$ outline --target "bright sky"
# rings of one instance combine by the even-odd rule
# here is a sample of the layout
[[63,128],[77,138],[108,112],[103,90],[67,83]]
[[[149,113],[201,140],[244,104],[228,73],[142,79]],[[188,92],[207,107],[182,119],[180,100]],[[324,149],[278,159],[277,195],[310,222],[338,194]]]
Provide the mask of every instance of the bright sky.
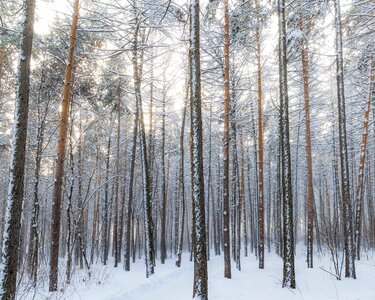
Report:
[[56,0],[48,1],[43,0],[37,1],[36,14],[36,21],[34,27],[36,33],[40,34],[44,34],[48,33],[53,22],[56,17],[57,13],[69,13],[71,5],[70,1],[66,0],[62,0],[54,1]]

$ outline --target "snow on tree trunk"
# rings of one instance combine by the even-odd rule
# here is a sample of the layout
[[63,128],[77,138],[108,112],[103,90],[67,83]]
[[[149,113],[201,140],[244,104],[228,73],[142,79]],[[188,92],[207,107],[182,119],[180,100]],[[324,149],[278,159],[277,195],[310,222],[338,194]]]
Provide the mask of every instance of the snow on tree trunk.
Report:
[[199,0],[192,0],[190,7],[191,26],[190,31],[191,76],[191,126],[192,148],[192,173],[193,219],[194,241],[193,245],[194,249],[194,275],[193,298],[203,300],[208,299],[207,274],[206,230],[205,227],[205,212],[204,189],[203,160],[203,138],[202,134],[201,85],[200,60],[200,37],[199,33],[200,27],[199,17],[200,11],[199,4]]
[[357,183],[356,200],[355,230],[355,254],[357,259],[360,260],[360,250],[361,234],[362,214],[362,210],[364,190],[364,177],[365,163],[367,144],[367,140],[369,128],[369,118],[371,103],[371,98],[375,88],[374,83],[375,77],[373,71],[373,58],[371,55],[368,60],[369,75],[368,76],[369,83],[368,84],[368,95],[364,117],[362,137],[360,153],[360,158]]
[[165,153],[165,115],[166,113],[165,108],[166,104],[165,102],[166,92],[164,89],[163,93],[162,108],[162,127],[161,129],[162,133],[161,158],[161,177],[162,201],[161,222],[160,245],[160,260],[163,265],[167,256],[166,241],[166,218],[167,202],[166,179]]
[[344,241],[345,267],[345,277],[356,278],[354,256],[354,250],[352,226],[352,214],[350,194],[350,188],[349,169],[347,145],[346,119],[345,104],[344,81],[343,49],[342,40],[341,14],[340,9],[340,0],[335,0],[335,18],[336,40],[336,63],[337,71],[336,75],[337,81],[338,120],[339,132],[340,161],[341,173],[342,210],[343,218],[342,216]]
[[24,190],[25,151],[26,151],[27,130],[29,101],[30,67],[33,37],[33,30],[35,10],[35,0],[25,0],[22,27],[19,62],[17,73],[17,88],[15,114],[13,129],[12,147],[10,167],[10,177],[6,211],[2,251],[1,278],[1,284],[0,295],[2,299],[15,299],[17,280],[17,275],[19,256],[20,232]]
[[118,98],[117,109],[118,109],[117,116],[117,134],[116,165],[115,188],[115,196],[114,194],[115,199],[113,215],[114,220],[113,231],[113,239],[114,257],[115,261],[114,262],[114,267],[118,267],[119,258],[118,231],[119,233],[118,227],[119,219],[118,221],[119,215],[119,172],[120,150],[120,146],[121,124],[121,112],[120,108],[121,104],[120,87],[118,87]]
[[260,9],[259,0],[257,0],[256,3],[257,16],[256,37],[256,46],[257,68],[258,102],[258,232],[259,237],[258,242],[259,268],[264,269],[264,205],[264,182],[263,167],[264,163],[263,146],[263,124],[262,115],[263,117],[262,108],[262,80],[261,57],[261,48]]
[[184,150],[184,141],[185,125],[186,119],[187,103],[189,95],[190,84],[190,80],[188,80],[186,88],[186,96],[185,103],[182,114],[182,123],[181,127],[179,151],[180,153],[180,171],[179,175],[180,195],[181,198],[180,205],[179,225],[178,226],[179,230],[178,235],[178,244],[177,255],[176,266],[181,268],[181,264],[183,245],[183,240],[185,221],[185,188],[184,175],[185,171]]
[[142,104],[141,89],[140,66],[139,60],[138,41],[139,27],[138,20],[136,17],[136,26],[134,35],[132,65],[133,63],[133,74],[135,93],[137,111],[141,137],[141,155],[143,179],[143,194],[144,216],[145,246],[146,278],[154,274],[154,250],[153,227],[151,199],[151,185],[149,173],[149,166],[147,156],[147,151],[146,136]]
[[284,263],[283,272],[283,287],[295,288],[296,286],[295,280],[294,257],[294,232],[293,209],[292,188],[291,165],[289,131],[289,115],[288,106],[289,102],[288,97],[287,70],[287,58],[286,35],[285,12],[285,0],[279,0],[279,6],[278,10],[279,16],[279,53],[280,99],[280,121],[281,155],[282,199],[283,221],[283,259]]
[[132,145],[132,149],[130,167],[130,171],[128,199],[126,214],[125,240],[124,245],[125,243],[124,256],[124,266],[126,271],[130,271],[130,256],[131,248],[130,244],[131,240],[131,227],[132,211],[133,197],[134,181],[136,150],[137,146],[138,128],[138,110],[135,110],[134,121]]
[[230,242],[230,231],[229,224],[230,226],[229,183],[229,151],[230,143],[229,126],[230,110],[229,77],[229,45],[230,41],[229,34],[229,7],[228,0],[224,0],[224,17],[225,25],[224,29],[225,33],[224,50],[224,148],[223,152],[224,157],[223,168],[223,231],[224,253],[224,277],[231,278]]
[[[308,44],[303,38],[301,41],[301,53],[302,67],[303,85],[304,99],[305,121],[305,129],[306,149],[307,171],[307,268],[313,268],[313,243],[314,209],[313,200],[314,196],[313,187],[313,170],[312,153],[311,146],[310,113],[310,97],[309,68]],[[301,1],[299,24],[301,32],[308,31],[304,23],[304,18],[302,10],[302,3]]]

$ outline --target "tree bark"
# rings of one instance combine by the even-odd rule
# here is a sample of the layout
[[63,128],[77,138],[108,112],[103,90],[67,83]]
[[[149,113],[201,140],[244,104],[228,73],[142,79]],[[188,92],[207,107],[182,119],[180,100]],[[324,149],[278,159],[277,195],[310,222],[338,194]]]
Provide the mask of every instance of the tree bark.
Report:
[[[117,138],[116,161],[116,166],[115,189],[115,199],[114,208],[113,215],[114,213],[113,219],[114,217],[113,238],[114,256],[115,260],[114,263],[114,267],[118,266],[119,257],[118,240],[118,226],[119,204],[119,171],[120,149],[120,136],[121,128],[120,99],[120,92],[119,91],[118,100],[117,107],[118,111],[117,120]],[[120,89],[118,86],[118,92]]]
[[259,268],[264,270],[264,235],[265,237],[264,228],[264,182],[263,167],[264,163],[263,144],[263,139],[262,98],[262,79],[261,56],[261,43],[260,36],[261,38],[260,19],[260,9],[259,0],[256,0],[255,4],[256,6],[257,21],[256,32],[256,46],[257,68],[258,101],[258,246]]
[[12,151],[11,153],[9,191],[7,203],[7,209],[5,222],[2,258],[0,295],[2,299],[11,300],[15,299],[16,291],[19,256],[20,233],[22,209],[24,193],[24,181],[25,161],[27,134],[28,115],[29,103],[30,69],[31,56],[33,39],[33,30],[35,10],[35,0],[24,0],[24,19],[22,27],[19,62],[17,73],[17,88],[15,114],[15,118],[13,128]]
[[291,164],[290,150],[289,129],[289,115],[288,106],[289,102],[288,95],[287,72],[287,59],[285,11],[285,0],[279,0],[279,57],[280,79],[280,127],[281,149],[281,166],[283,217],[283,259],[284,263],[283,274],[283,281],[282,286],[294,289],[296,286],[295,280],[294,257],[294,233],[292,187]]
[[165,107],[165,100],[166,94],[165,96],[166,90],[164,92],[162,103],[162,124],[161,129],[162,133],[161,158],[161,173],[162,171],[161,177],[162,201],[161,222],[160,245],[160,254],[161,264],[164,264],[167,256],[166,245],[166,219],[167,201],[166,178],[165,154],[165,112],[166,114]]
[[231,242],[230,239],[230,207],[229,203],[230,199],[229,192],[229,158],[230,136],[229,132],[230,122],[230,114],[229,71],[229,53],[230,49],[229,26],[229,5],[228,0],[224,0],[224,23],[225,21],[224,29],[225,33],[224,42],[224,143],[223,182],[223,231],[224,253],[224,278],[231,278],[231,270],[230,247]]
[[367,140],[369,128],[369,115],[371,106],[371,102],[373,94],[375,89],[374,84],[375,77],[373,73],[373,58],[371,55],[368,60],[369,75],[368,91],[368,95],[364,117],[362,136],[361,146],[360,153],[360,158],[357,183],[356,200],[355,230],[355,254],[357,259],[360,260],[361,239],[362,212],[363,201],[364,191],[364,177],[365,163],[367,144]]
[[140,68],[138,48],[139,21],[136,16],[136,26],[134,34],[132,64],[133,62],[133,74],[137,111],[139,118],[139,123],[141,138],[141,147],[143,182],[143,195],[144,215],[145,237],[145,253],[146,275],[148,277],[154,274],[154,250],[153,227],[151,200],[151,186],[149,170],[149,162],[147,158],[147,151],[146,136],[142,106],[141,89],[141,85]]
[[[307,268],[313,268],[313,237],[314,215],[314,209],[313,200],[314,196],[313,187],[313,167],[312,158],[311,141],[310,118],[310,96],[309,89],[310,91],[309,82],[309,65],[308,46],[307,41],[303,40],[301,42],[301,55],[302,65],[303,83],[304,99],[305,121],[305,131],[306,149],[307,171]],[[299,19],[300,21],[300,29],[302,32],[306,29],[308,32],[308,28],[305,27],[304,21],[304,17],[301,10]],[[302,10],[302,7],[299,8]]]
[[192,0],[190,7],[191,26],[190,31],[191,77],[191,100],[190,104],[191,112],[192,159],[192,174],[193,206],[194,258],[194,275],[193,298],[204,300],[208,300],[207,273],[207,262],[206,239],[205,216],[204,182],[203,167],[203,145],[202,122],[201,78],[200,61],[200,37],[199,33],[200,27],[199,17],[200,11],[199,4],[199,0]]
[[342,211],[343,217],[342,217],[344,240],[345,266],[345,277],[356,278],[354,255],[354,250],[352,226],[352,214],[350,192],[349,164],[348,159],[346,123],[345,101],[344,84],[344,71],[343,56],[342,33],[341,17],[340,4],[340,0],[335,0],[335,18],[336,40],[336,60],[337,72],[336,76],[337,80],[338,121],[339,127],[340,164],[341,168],[341,173]]
[[68,56],[68,63],[66,67],[65,80],[61,115],[61,119],[59,127],[59,136],[57,146],[57,152],[54,187],[53,194],[52,214],[51,231],[51,250],[50,254],[49,291],[57,291],[59,250],[60,238],[61,204],[62,206],[62,186],[63,180],[66,145],[67,130],[70,102],[72,90],[72,73],[74,61],[74,54],[77,32],[79,5],[79,0],[75,0],[74,5],[74,9],[70,37]]

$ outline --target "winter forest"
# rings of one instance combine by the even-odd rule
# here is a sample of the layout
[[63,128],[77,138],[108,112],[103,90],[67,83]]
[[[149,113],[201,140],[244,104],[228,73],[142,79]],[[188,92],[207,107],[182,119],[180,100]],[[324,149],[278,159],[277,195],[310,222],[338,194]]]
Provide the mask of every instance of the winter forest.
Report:
[[0,0],[0,241],[2,248],[0,267],[0,294],[2,300],[59,299],[116,300],[141,299],[237,299],[375,299],[375,104],[375,0],[32,0]]

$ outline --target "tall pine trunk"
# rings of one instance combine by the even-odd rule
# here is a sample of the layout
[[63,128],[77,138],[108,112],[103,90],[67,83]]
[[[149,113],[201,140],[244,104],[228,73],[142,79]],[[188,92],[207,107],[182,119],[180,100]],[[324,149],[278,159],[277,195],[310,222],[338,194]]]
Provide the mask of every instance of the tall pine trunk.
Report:
[[136,26],[134,34],[132,63],[133,65],[133,74],[137,112],[139,117],[138,120],[139,121],[138,125],[140,129],[141,153],[143,180],[143,194],[145,238],[145,252],[146,278],[154,274],[154,250],[153,227],[151,200],[151,186],[149,170],[149,162],[147,156],[146,134],[145,129],[143,111],[142,107],[140,67],[141,61],[139,61],[138,37],[139,33],[139,21],[136,16]]
[[180,210],[179,223],[178,244],[176,266],[180,268],[181,264],[183,247],[183,241],[185,221],[185,189],[184,172],[185,174],[184,145],[184,140],[186,117],[187,105],[188,101],[190,84],[190,80],[187,81],[185,103],[182,114],[182,121],[180,135],[180,143],[179,147],[180,157],[180,170],[179,175],[180,195],[180,207],[179,212]]
[[346,121],[345,103],[344,82],[343,46],[342,43],[342,32],[340,4],[340,0],[335,0],[335,18],[336,40],[336,63],[337,71],[336,75],[337,81],[338,120],[339,130],[340,164],[341,170],[341,179],[342,217],[344,241],[345,267],[345,277],[356,278],[354,255],[354,250],[352,226],[352,213],[350,193],[350,187],[349,168],[347,144]]
[[164,264],[167,256],[166,241],[166,221],[167,199],[166,177],[165,154],[165,112],[166,114],[165,107],[165,102],[166,92],[164,89],[164,93],[162,103],[162,126],[161,131],[162,131],[161,160],[161,173],[162,171],[161,178],[162,202],[161,221],[160,246],[160,256],[161,264]]
[[230,237],[230,218],[229,175],[229,149],[230,145],[229,124],[230,113],[229,72],[229,53],[230,49],[229,28],[229,5],[228,0],[224,0],[224,19],[225,25],[224,29],[225,33],[224,50],[224,148],[223,177],[223,231],[224,253],[224,277],[231,278],[230,244],[231,244]]
[[65,78],[61,115],[61,119],[59,127],[59,134],[57,146],[57,154],[55,172],[55,177],[53,193],[52,210],[51,235],[50,267],[49,278],[49,291],[57,291],[58,273],[58,268],[60,237],[61,208],[62,200],[62,188],[64,172],[64,168],[66,144],[68,120],[72,88],[72,75],[74,60],[74,53],[76,41],[79,6],[79,0],[75,0],[71,30]]
[[366,104],[366,109],[364,114],[364,118],[362,136],[361,146],[360,153],[360,158],[357,183],[356,200],[355,230],[355,254],[357,259],[360,260],[361,238],[361,229],[362,219],[363,211],[362,213],[364,190],[364,177],[365,163],[367,144],[367,140],[369,128],[369,116],[371,104],[371,99],[375,89],[374,84],[375,77],[373,71],[373,58],[371,55],[368,60],[369,75],[368,76],[369,83],[368,84],[368,96]]
[[[118,238],[119,208],[119,171],[120,149],[120,137],[121,129],[120,98],[120,93],[118,96],[117,110],[118,108],[117,117],[117,138],[116,161],[116,165],[115,188],[115,196],[114,194],[115,199],[113,215],[114,220],[113,233],[113,237],[114,257],[115,261],[114,262],[114,267],[118,266],[119,257]],[[117,91],[120,91],[119,87]]]
[[[313,243],[314,209],[313,200],[314,196],[313,187],[313,167],[312,158],[311,141],[310,118],[310,94],[309,71],[309,65],[308,46],[307,41],[303,40],[301,42],[301,57],[302,63],[303,85],[304,100],[305,120],[305,131],[306,149],[307,171],[307,268],[313,268]],[[305,27],[304,21],[304,17],[301,10],[300,15],[300,29],[303,33],[305,29],[308,31],[308,28]],[[300,8],[302,10],[302,4]]]
[[291,162],[289,132],[289,113],[288,108],[289,102],[288,95],[287,72],[287,52],[286,41],[285,0],[279,0],[279,49],[280,103],[280,129],[281,159],[282,201],[283,223],[283,260],[284,264],[283,271],[283,278],[282,287],[296,288],[295,278],[294,259],[294,231],[293,210],[292,187]]
[[262,80],[261,57],[261,42],[260,37],[261,33],[260,26],[260,9],[259,0],[257,0],[256,3],[257,25],[256,30],[256,46],[257,68],[258,101],[258,244],[259,266],[260,270],[264,268],[264,239],[265,235],[264,230],[264,182],[263,167],[264,163],[263,146],[263,131],[262,108]]
[[35,0],[24,0],[24,16],[21,35],[20,53],[17,74],[17,88],[15,114],[15,118],[13,128],[12,151],[11,153],[9,191],[7,203],[7,210],[5,220],[1,273],[1,285],[0,294],[3,299],[11,300],[15,299],[17,280],[17,274],[19,262],[19,252],[21,221],[22,209],[24,193],[24,176],[28,118],[29,100],[30,70],[31,54],[32,50],[34,17],[35,13]]
[[193,298],[204,300],[208,300],[207,271],[207,263],[205,213],[204,184],[203,165],[203,144],[202,121],[201,79],[200,62],[200,37],[199,33],[200,29],[199,13],[200,15],[199,0],[192,0],[190,6],[190,10],[191,26],[190,31],[191,66],[190,70],[191,82],[191,100],[190,104],[191,112],[192,163],[193,224],[193,231],[194,241],[193,245],[194,251],[194,275]]

